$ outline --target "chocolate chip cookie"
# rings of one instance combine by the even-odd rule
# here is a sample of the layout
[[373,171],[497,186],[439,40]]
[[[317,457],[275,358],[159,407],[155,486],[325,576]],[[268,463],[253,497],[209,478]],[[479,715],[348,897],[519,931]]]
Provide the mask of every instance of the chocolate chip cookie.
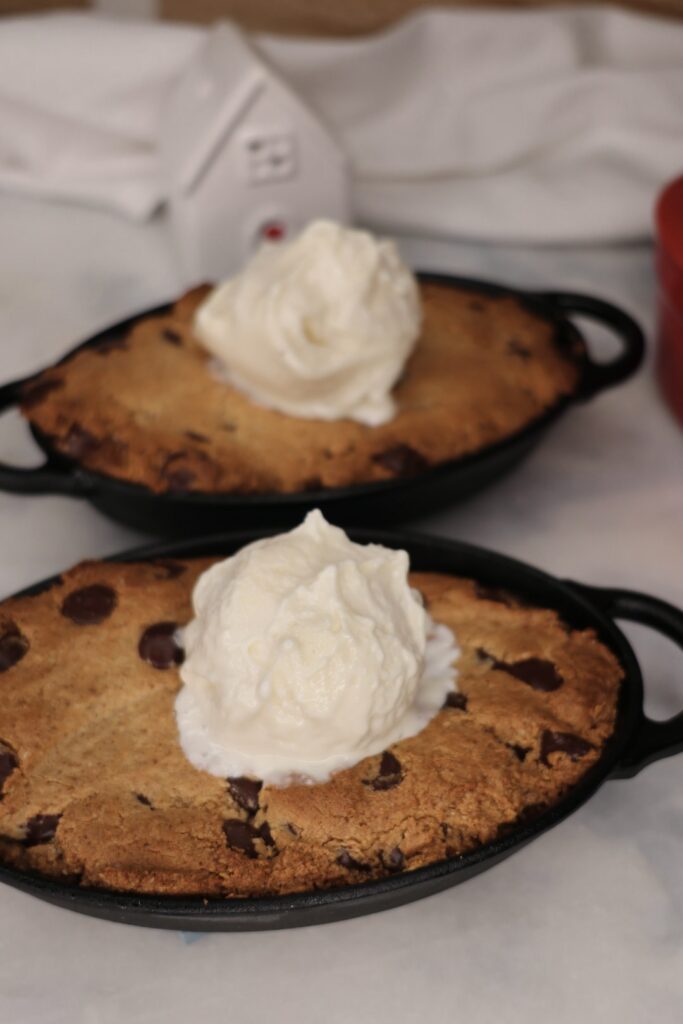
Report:
[[129,892],[239,896],[285,893],[349,884],[415,868],[474,849],[560,799],[596,761],[613,729],[622,670],[591,630],[571,631],[553,611],[529,607],[512,596],[460,578],[432,573],[411,574],[434,619],[453,628],[461,647],[458,686],[424,731],[333,776],[327,783],[276,788],[251,778],[218,778],[197,770],[183,757],[173,712],[183,654],[175,639],[176,625],[190,620],[192,585],[211,560],[161,561],[134,564],[85,562],[39,593],[5,600],[0,606],[0,861],[82,885]]
[[580,375],[581,345],[577,338],[574,352],[559,343],[555,325],[509,294],[484,294],[467,288],[422,281],[420,286],[424,316],[422,333],[394,393],[398,411],[393,420],[373,428],[346,419],[331,422],[296,418],[260,406],[219,378],[205,349],[192,334],[192,316],[208,289],[197,288],[160,314],[141,318],[126,329],[113,332],[32,380],[24,390],[21,412],[63,454],[93,470],[161,492],[281,493],[333,488],[416,475],[430,467],[478,451],[521,430],[575,390]]

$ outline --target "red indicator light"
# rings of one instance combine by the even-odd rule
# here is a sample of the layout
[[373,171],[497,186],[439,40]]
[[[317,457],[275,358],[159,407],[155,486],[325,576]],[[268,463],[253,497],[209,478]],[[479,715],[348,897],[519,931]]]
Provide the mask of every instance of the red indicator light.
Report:
[[280,241],[285,237],[286,231],[286,227],[282,222],[272,221],[265,224],[261,229],[261,234],[263,238],[269,241]]

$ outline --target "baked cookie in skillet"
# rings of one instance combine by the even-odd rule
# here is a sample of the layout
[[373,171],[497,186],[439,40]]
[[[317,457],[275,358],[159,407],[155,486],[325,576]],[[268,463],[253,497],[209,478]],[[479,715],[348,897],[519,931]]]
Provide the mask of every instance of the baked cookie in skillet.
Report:
[[125,329],[106,335],[97,345],[84,348],[25,385],[22,414],[61,453],[104,475],[146,486],[156,493],[187,491],[246,494],[288,493],[333,488],[416,475],[428,468],[479,451],[520,431],[577,390],[584,348],[577,337],[571,346],[560,341],[556,324],[510,294],[487,294],[467,287],[422,280],[419,285],[423,319],[421,333],[392,394],[398,411],[390,421],[372,427],[347,418],[330,421],[290,416],[259,405],[213,372],[211,356],[193,334],[193,316],[210,288],[196,288],[159,315],[142,316]]
[[273,787],[251,778],[218,778],[193,768],[180,749],[174,709],[183,654],[174,637],[176,625],[190,620],[193,583],[213,559],[134,563],[83,562],[40,593],[8,599],[0,605],[0,861],[87,887],[142,893],[256,896],[346,885],[416,868],[478,847],[559,800],[597,760],[613,729],[622,670],[591,630],[571,631],[553,611],[528,606],[509,594],[481,587],[470,580],[434,573],[410,574],[434,619],[452,628],[461,647],[457,692],[450,693],[443,708],[421,732],[319,784]]

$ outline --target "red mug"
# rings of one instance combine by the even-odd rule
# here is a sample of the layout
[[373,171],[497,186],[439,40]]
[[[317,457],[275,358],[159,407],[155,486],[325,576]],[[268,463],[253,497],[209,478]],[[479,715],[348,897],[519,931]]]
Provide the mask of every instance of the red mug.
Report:
[[669,184],[660,195],[656,207],[656,266],[658,281],[658,333],[656,366],[660,387],[678,419],[683,423],[683,176]]

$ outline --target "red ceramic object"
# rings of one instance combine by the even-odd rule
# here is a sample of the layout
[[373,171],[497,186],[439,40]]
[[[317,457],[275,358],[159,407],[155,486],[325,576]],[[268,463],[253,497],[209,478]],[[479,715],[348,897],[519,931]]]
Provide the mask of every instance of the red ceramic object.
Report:
[[656,209],[656,227],[657,237],[656,264],[659,283],[658,298],[658,330],[657,373],[662,390],[677,417],[683,424],[683,176],[672,182],[659,197]]

